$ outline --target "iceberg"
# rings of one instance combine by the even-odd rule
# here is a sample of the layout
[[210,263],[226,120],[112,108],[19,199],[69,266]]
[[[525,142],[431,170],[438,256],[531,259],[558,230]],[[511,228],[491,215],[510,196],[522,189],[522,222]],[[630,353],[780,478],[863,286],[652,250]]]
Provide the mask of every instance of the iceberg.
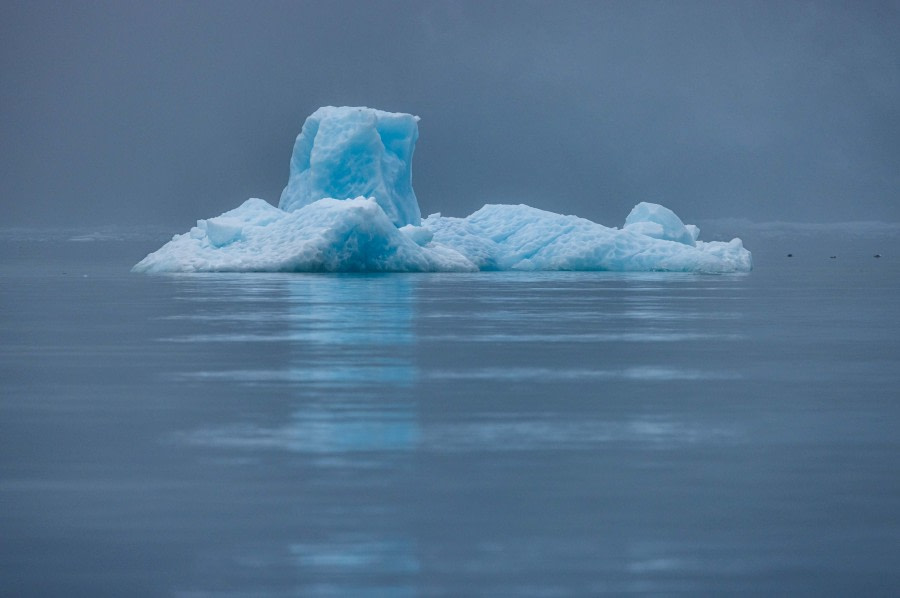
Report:
[[486,205],[465,219],[434,214],[423,219],[412,185],[412,158],[418,136],[418,117],[361,107],[323,107],[308,117],[294,145],[288,182],[276,207],[261,199],[251,198],[238,207],[213,218],[201,220],[185,234],[179,235],[132,267],[137,272],[455,272],[515,270],[662,271],[714,273],[746,272],[752,268],[751,255],[738,238],[728,242],[701,242],[698,227],[684,224],[674,212],[658,204],[639,202],[628,216],[622,229],[607,227],[583,218],[553,213],[524,205]]

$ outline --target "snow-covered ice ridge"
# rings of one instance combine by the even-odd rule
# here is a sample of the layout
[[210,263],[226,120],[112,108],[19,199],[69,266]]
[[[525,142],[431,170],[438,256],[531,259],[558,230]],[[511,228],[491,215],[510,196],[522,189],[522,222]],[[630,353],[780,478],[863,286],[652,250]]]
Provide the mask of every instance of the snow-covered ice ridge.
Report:
[[220,216],[200,221],[187,233],[177,236],[133,267],[136,272],[451,272],[511,270],[566,270],[665,271],[722,273],[750,271],[752,258],[739,239],[726,242],[699,242],[699,228],[684,224],[674,212],[658,204],[640,203],[629,214],[622,229],[606,227],[583,218],[552,213],[524,205],[486,205],[466,218],[443,217],[436,213],[422,220],[412,184],[411,161],[418,135],[417,116],[356,107],[323,107],[308,117],[294,145],[288,181],[277,208],[261,199],[251,199]]

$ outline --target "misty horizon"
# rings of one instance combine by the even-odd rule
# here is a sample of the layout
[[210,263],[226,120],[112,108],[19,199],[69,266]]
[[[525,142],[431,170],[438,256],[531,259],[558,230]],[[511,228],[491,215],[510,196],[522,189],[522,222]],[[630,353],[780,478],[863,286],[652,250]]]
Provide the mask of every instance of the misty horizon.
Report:
[[83,3],[79,5],[7,4],[1,8],[2,151],[0,176],[5,226],[159,225],[182,230],[186,224],[258,196],[275,205],[288,176],[288,154],[304,118],[321,105],[362,105],[421,116],[419,137],[412,180],[423,211],[463,217],[486,203],[522,203],[618,227],[634,204],[644,200],[668,205],[689,222],[734,218],[757,222],[900,221],[900,41],[893,33],[900,22],[898,3],[835,4],[597,3],[542,4],[410,3],[267,4],[265,10],[235,2],[215,4]]

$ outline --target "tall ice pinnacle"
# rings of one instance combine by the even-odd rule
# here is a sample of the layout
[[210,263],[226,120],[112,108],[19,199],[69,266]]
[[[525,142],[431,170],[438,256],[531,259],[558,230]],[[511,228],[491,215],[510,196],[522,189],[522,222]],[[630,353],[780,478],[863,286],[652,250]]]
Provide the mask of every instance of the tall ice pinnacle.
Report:
[[307,118],[296,140],[291,158],[289,180],[281,195],[279,208],[291,212],[324,198],[345,199],[372,197],[396,226],[421,225],[421,214],[412,185],[411,161],[418,135],[417,116],[401,113],[393,113],[362,107],[329,107],[320,108]]

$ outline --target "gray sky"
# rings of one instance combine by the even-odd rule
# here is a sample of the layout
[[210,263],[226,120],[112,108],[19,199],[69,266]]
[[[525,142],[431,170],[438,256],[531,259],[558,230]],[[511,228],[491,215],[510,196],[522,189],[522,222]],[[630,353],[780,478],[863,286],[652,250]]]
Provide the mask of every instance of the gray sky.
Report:
[[287,178],[291,147],[305,117],[321,105],[362,105],[417,114],[422,118],[414,166],[414,185],[424,214],[466,215],[487,202],[523,203],[619,226],[637,201],[662,202],[688,221],[724,217],[799,221],[900,220],[900,2],[440,2],[129,2],[7,2],[0,4],[0,225],[154,223],[185,231],[194,219],[214,216],[255,195],[276,203]]

